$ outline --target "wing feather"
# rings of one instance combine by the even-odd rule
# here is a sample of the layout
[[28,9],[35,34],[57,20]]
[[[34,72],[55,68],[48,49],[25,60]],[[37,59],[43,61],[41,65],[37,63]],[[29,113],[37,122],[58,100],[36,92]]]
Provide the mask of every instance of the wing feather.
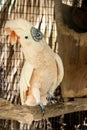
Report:
[[57,76],[57,86],[60,84],[63,79],[64,73],[64,69],[62,61],[59,55],[55,53],[54,52],[55,61],[56,59],[57,71],[58,71]]
[[32,66],[29,62],[25,61],[21,74],[20,81],[20,96],[22,105],[25,104],[25,103],[27,99],[28,94],[29,96],[30,86],[30,82],[34,69],[33,64]]

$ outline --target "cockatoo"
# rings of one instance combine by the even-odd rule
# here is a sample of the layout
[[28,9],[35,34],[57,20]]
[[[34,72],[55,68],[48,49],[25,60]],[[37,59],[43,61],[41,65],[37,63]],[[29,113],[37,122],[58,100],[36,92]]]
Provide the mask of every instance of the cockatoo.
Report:
[[53,52],[53,51],[47,44],[42,33],[37,29],[33,26],[27,21],[23,19],[17,19],[15,20],[11,20],[7,21],[5,26],[6,34],[7,35],[9,35],[9,40],[11,44],[13,44],[17,43],[21,45],[21,49],[24,55],[25,59],[24,66],[23,66],[20,78],[20,92],[21,104],[31,106],[40,105],[43,111],[45,107],[42,106],[45,106],[47,104],[47,100],[46,97],[52,97],[57,86],[60,85],[64,75],[64,70],[62,61],[60,57],[60,56]]

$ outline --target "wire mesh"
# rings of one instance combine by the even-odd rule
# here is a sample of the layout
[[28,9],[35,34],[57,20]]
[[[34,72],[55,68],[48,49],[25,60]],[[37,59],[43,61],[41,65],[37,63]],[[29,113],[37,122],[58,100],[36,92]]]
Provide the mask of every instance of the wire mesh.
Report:
[[74,6],[81,7],[82,5],[83,0],[62,0],[62,3],[70,6]]
[[[4,30],[4,26],[7,20],[10,19],[22,18],[27,20],[30,22],[44,34],[46,41],[54,51],[58,52],[57,34],[56,27],[55,19],[54,14],[54,0],[5,0],[1,0],[0,3],[0,43],[1,41],[0,48],[0,71],[1,77],[0,84],[0,89],[1,97],[15,104],[20,104],[19,85],[20,76],[22,68],[24,62],[24,58],[19,46],[15,45],[16,46],[10,46],[9,42],[7,37],[3,36]],[[1,129],[9,129],[27,130],[32,129],[30,130],[35,130],[39,129],[44,130],[50,130],[52,129],[50,121],[48,119],[46,120],[42,120],[38,122],[32,122],[32,124],[31,125],[19,123],[17,121],[7,120],[0,120],[0,125]]]

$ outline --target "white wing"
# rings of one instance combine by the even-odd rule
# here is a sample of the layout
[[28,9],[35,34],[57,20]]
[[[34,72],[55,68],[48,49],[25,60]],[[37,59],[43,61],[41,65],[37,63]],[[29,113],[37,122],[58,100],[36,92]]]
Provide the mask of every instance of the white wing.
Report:
[[30,82],[34,68],[33,65],[32,66],[29,62],[25,61],[21,74],[20,81],[20,96],[22,105],[25,104],[27,96],[27,94],[30,88]]
[[58,71],[57,84],[57,86],[60,84],[63,79],[64,73],[64,69],[62,61],[60,57],[60,56],[55,53],[54,52],[55,56],[54,54],[56,60]]

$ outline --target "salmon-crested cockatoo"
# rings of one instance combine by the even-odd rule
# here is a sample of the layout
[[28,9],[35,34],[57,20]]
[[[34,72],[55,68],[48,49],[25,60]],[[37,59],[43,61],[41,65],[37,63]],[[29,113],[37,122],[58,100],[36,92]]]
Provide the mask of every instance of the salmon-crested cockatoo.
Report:
[[58,55],[52,51],[52,50],[47,44],[42,33],[37,29],[34,27],[27,21],[23,19],[18,19],[14,20],[11,20],[7,21],[5,26],[6,34],[9,35],[9,40],[11,44],[13,44],[17,43],[21,45],[21,49],[24,55],[25,59],[24,66],[23,66],[20,78],[20,92],[21,104],[23,105],[27,105],[31,106],[40,105],[42,109],[43,113],[44,111],[44,105],[48,104],[47,103],[46,97],[50,97],[49,98],[53,97],[55,89],[56,89],[58,85],[60,85],[64,75],[64,70],[62,61],[59,55]]

